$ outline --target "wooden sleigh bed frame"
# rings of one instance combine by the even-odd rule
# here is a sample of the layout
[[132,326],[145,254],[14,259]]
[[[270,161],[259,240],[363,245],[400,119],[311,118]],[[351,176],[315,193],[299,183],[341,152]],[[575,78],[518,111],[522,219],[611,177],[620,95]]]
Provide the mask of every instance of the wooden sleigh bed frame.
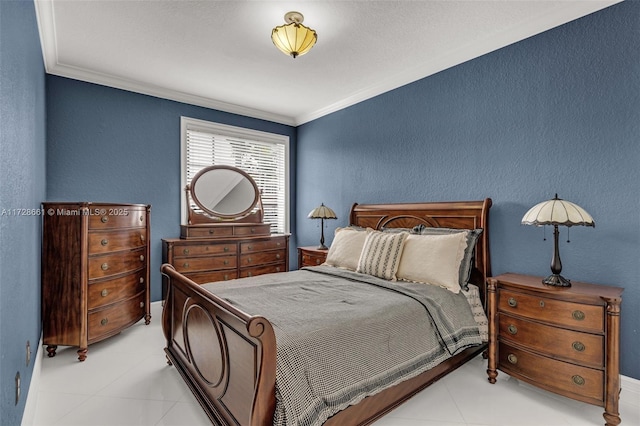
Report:
[[[161,267],[162,274],[167,278],[168,286],[163,313],[163,329],[167,344],[165,350],[169,363],[174,365],[214,424],[263,426],[271,425],[275,408],[276,344],[273,328],[266,318],[246,314],[174,270],[171,265],[166,264]],[[486,281],[490,275],[489,226],[489,210],[492,203],[490,198],[481,201],[353,205],[350,214],[350,224],[377,229],[393,227],[410,228],[421,223],[427,226],[469,229],[484,228],[476,247],[474,268],[471,281],[480,288],[481,299],[486,305]],[[378,419],[423,389],[476,356],[485,349],[486,344],[467,349],[420,375],[364,399],[329,418],[324,425],[366,425]]]

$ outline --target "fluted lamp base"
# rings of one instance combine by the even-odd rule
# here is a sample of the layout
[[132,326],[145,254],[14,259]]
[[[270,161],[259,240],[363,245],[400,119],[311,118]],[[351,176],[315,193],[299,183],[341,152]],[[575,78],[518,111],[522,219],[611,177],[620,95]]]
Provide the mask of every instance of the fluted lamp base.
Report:
[[542,280],[542,283],[546,285],[562,287],[568,287],[572,286],[570,280],[563,277],[559,274],[552,274],[546,278]]

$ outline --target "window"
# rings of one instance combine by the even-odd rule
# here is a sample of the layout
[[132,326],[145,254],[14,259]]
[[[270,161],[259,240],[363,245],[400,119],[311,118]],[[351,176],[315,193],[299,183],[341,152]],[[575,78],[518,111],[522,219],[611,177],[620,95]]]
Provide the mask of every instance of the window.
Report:
[[[182,188],[184,189],[199,170],[210,165],[227,165],[237,167],[248,173],[255,181],[261,193],[264,215],[264,222],[271,224],[272,233],[284,233],[289,231],[289,166],[289,137],[287,136],[209,122],[185,117],[181,117],[181,134]],[[182,223],[186,223],[186,200],[183,193],[181,197],[181,207]]]

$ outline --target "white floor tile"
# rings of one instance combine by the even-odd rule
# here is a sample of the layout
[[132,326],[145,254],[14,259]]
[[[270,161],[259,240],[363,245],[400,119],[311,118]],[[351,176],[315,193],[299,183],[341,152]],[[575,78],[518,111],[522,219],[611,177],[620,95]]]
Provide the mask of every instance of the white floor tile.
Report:
[[201,407],[198,403],[178,402],[167,413],[155,426],[207,426],[211,424],[209,419]]

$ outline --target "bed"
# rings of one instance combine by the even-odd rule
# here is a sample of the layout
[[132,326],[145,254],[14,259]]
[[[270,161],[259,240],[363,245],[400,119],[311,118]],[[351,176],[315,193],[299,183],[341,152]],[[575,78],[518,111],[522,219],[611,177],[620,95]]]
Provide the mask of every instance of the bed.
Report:
[[[227,283],[196,284],[173,269],[172,265],[163,265],[161,269],[168,285],[163,312],[163,330],[167,343],[165,350],[169,364],[174,365],[214,424],[253,425],[294,424],[294,420],[283,418],[282,397],[291,387],[294,398],[297,384],[284,384],[284,377],[292,374],[287,373],[282,354],[290,343],[283,329],[304,339],[313,334],[323,338],[322,331],[315,330],[313,321],[300,323],[296,334],[296,321],[287,322],[277,315],[277,303],[269,305],[268,296],[247,296],[249,288],[270,292],[279,287],[288,298],[306,299],[310,289],[326,297],[325,287],[339,287],[333,279],[353,282],[353,286],[361,286],[387,292],[383,297],[369,297],[369,300],[396,299],[397,287],[408,287],[405,292],[413,294],[416,287],[430,287],[428,295],[414,297],[407,305],[416,306],[437,305],[460,296],[437,286],[416,285],[412,280],[387,281],[387,277],[366,278],[370,283],[363,284],[357,275],[369,275],[326,265],[295,271],[237,280]],[[456,230],[475,230],[467,280],[479,294],[481,307],[486,301],[486,280],[490,275],[489,233],[488,229],[491,198],[477,201],[389,204],[354,204],[350,211],[350,231],[367,233],[364,251],[372,245],[373,238],[406,238],[410,235],[461,235]],[[451,347],[441,343],[447,356],[438,355],[430,362],[416,363],[416,369],[401,368],[391,385],[380,386],[365,390],[357,389],[360,395],[351,402],[342,400],[340,409],[321,422],[326,425],[359,425],[370,424],[421,390],[482,352],[487,347],[475,334],[463,343],[458,344],[459,339],[444,339],[445,333],[441,332],[439,315],[428,308],[422,309],[437,326],[434,334],[439,341],[452,340]],[[338,358],[351,357],[352,349],[341,340],[339,355],[323,355],[320,359],[330,359],[330,366]],[[348,322],[375,329],[381,324],[364,324],[360,318]],[[389,339],[382,345],[386,351],[392,351],[397,343]],[[300,380],[312,382],[318,373],[305,373]],[[379,313],[388,311],[387,307],[376,307],[380,311],[372,317],[385,321]],[[300,296],[296,287],[302,287],[307,292]],[[338,312],[354,315],[350,308]],[[355,356],[365,358],[365,353],[354,352]],[[294,278],[306,285],[288,282]],[[347,297],[342,302],[358,304]],[[360,292],[367,300],[367,290],[354,292]],[[327,262],[336,255],[330,251]],[[413,237],[414,244],[423,237]],[[456,336],[470,333],[456,331]],[[320,303],[311,299],[310,305]],[[356,343],[361,339],[350,337]],[[276,387],[276,375],[280,384]],[[455,237],[446,237],[449,242]],[[304,310],[304,305],[295,305]]]

